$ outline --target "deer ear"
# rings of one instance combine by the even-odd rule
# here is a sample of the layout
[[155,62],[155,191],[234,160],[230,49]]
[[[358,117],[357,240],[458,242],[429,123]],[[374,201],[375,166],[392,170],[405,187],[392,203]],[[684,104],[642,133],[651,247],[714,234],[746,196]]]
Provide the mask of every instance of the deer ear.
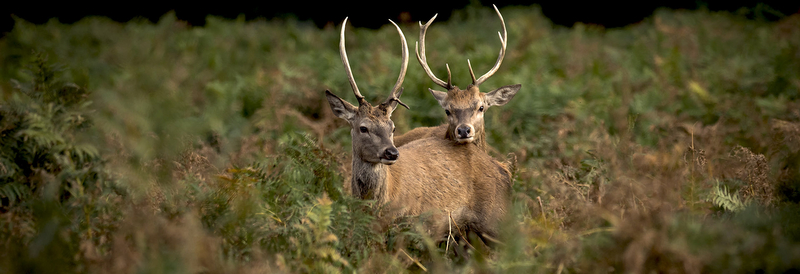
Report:
[[510,85],[501,87],[486,94],[486,101],[489,106],[500,106],[504,105],[510,101],[521,88],[521,84],[517,84],[515,85]]
[[439,91],[428,88],[430,92],[443,108],[445,108],[444,101],[447,96],[447,92]]
[[329,90],[326,90],[326,96],[332,110],[334,114],[338,117],[348,121],[349,123],[354,118],[357,111],[356,107],[330,92]]

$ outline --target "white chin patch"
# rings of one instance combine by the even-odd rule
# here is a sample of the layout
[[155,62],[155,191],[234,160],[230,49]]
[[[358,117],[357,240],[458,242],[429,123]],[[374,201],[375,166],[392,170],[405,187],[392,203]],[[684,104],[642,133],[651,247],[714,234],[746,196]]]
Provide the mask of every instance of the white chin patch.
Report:
[[381,159],[381,163],[384,164],[389,165],[393,164],[398,160],[391,160],[385,159]]
[[474,139],[474,137],[470,137],[466,138],[458,138],[457,141],[459,143],[465,143],[472,142]]

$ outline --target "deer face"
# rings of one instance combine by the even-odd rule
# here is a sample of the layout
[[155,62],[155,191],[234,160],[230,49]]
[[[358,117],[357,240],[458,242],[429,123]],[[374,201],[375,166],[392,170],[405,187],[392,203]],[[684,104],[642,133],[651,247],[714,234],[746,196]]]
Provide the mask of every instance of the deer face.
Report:
[[488,93],[481,93],[478,87],[471,85],[465,90],[454,87],[446,92],[428,89],[444,109],[447,116],[448,124],[448,130],[447,135],[449,139],[454,140],[460,143],[466,143],[474,141],[477,133],[485,132],[484,125],[484,113],[492,106],[498,106],[503,105],[510,101],[521,87],[520,84],[501,87]]
[[329,91],[326,91],[327,98],[332,110],[336,116],[345,120],[350,124],[353,150],[354,156],[359,158],[366,162],[373,163],[392,164],[399,158],[399,152],[393,143],[393,135],[395,127],[391,119],[391,114],[396,107],[398,102],[393,100],[375,107],[368,104],[361,104],[358,108],[340,98]]

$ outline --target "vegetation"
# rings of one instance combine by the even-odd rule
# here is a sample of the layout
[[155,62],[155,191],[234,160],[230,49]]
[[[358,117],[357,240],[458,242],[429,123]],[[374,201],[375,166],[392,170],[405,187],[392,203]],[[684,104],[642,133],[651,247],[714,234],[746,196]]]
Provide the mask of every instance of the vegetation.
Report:
[[[454,257],[450,246],[436,246],[420,230],[424,216],[386,223],[380,220],[380,206],[348,196],[343,188],[350,171],[350,137],[347,127],[331,113],[322,92],[328,88],[354,103],[338,54],[338,24],[319,29],[308,23],[289,20],[251,21],[208,18],[206,27],[189,27],[168,13],[156,25],[141,20],[122,24],[103,18],[87,18],[70,26],[54,21],[38,26],[20,20],[0,43],[0,273],[38,272],[189,273],[274,272],[496,272],[500,273],[675,272],[786,272],[800,269],[800,19],[797,14],[772,22],[746,18],[744,14],[662,10],[640,23],[616,30],[580,24],[567,28],[552,25],[535,6],[502,9],[509,31],[508,54],[499,72],[482,85],[486,88],[521,83],[523,88],[508,105],[487,111],[487,137],[496,158],[517,155],[512,209],[496,249],[475,251],[469,258]],[[468,85],[467,57],[482,72],[495,63],[499,23],[491,8],[470,6],[428,31],[428,57],[435,74],[444,75],[444,63],[450,63],[456,85]],[[384,98],[395,79],[400,60],[395,31],[389,26],[376,30],[349,28],[349,57],[363,94],[373,103]],[[393,114],[399,132],[442,123],[444,115],[426,89],[434,85],[412,60],[406,79],[403,101],[412,107]],[[414,21],[400,24],[412,43],[418,30]]]

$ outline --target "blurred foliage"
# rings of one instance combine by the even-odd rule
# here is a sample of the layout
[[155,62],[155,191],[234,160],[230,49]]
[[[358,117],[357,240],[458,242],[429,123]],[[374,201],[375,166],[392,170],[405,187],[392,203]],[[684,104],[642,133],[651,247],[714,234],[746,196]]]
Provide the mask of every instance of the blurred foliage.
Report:
[[[501,245],[490,251],[474,250],[469,258],[454,258],[421,232],[425,216],[389,221],[380,219],[380,206],[348,196],[346,184],[350,175],[350,133],[345,123],[332,115],[322,92],[327,88],[354,103],[338,52],[338,23],[319,29],[309,23],[291,20],[231,20],[209,17],[205,27],[191,27],[167,13],[157,24],[136,20],[123,24],[95,16],[67,26],[55,20],[39,26],[17,19],[15,28],[0,41],[0,272],[226,273],[237,272],[590,272],[754,272],[783,273],[800,269],[800,102],[800,16],[795,14],[773,22],[746,19],[758,14],[660,10],[640,23],[613,30],[581,23],[569,28],[555,26],[534,6],[502,9],[509,33],[508,51],[500,71],[481,86],[485,92],[504,85],[521,83],[523,88],[509,104],[486,111],[486,129],[492,155],[517,155],[512,211],[502,226]],[[429,28],[427,45],[428,61],[436,75],[445,75],[445,63],[451,64],[455,85],[469,84],[467,58],[480,74],[496,62],[500,24],[492,8],[472,5]],[[400,64],[397,33],[389,24],[377,30],[347,28],[349,58],[362,93],[373,103],[383,99],[396,79]],[[403,101],[412,107],[392,115],[399,132],[444,122],[443,112],[426,90],[434,86],[412,59],[404,85]],[[418,25],[410,22],[400,24],[410,43],[417,40]]]

